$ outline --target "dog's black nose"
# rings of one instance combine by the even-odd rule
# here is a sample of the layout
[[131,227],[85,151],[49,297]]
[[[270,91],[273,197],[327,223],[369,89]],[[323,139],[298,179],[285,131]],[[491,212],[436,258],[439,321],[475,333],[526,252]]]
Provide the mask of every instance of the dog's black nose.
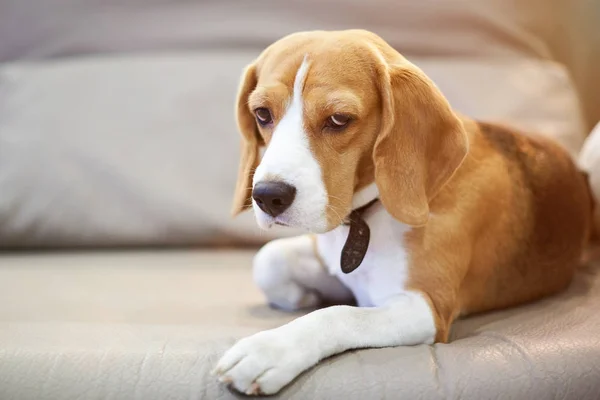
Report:
[[295,197],[296,192],[296,188],[283,182],[271,181],[273,182],[259,182],[254,185],[252,196],[255,201],[261,210],[273,217],[275,217],[283,213],[292,203]]

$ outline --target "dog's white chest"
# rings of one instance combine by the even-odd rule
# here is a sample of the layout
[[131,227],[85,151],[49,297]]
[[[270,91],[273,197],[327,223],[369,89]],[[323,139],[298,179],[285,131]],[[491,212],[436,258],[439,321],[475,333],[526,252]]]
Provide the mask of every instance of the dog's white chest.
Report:
[[387,213],[381,204],[377,203],[365,212],[364,217],[370,228],[371,233],[369,246],[363,262],[356,270],[348,274],[342,273],[340,265],[341,252],[347,238],[349,230],[349,226],[341,226],[330,232],[318,236],[318,249],[331,274],[337,276],[353,293],[360,307],[382,306],[393,299],[403,295],[406,291],[405,286],[408,274],[408,255],[403,245],[403,236],[409,231],[410,227],[395,220]]

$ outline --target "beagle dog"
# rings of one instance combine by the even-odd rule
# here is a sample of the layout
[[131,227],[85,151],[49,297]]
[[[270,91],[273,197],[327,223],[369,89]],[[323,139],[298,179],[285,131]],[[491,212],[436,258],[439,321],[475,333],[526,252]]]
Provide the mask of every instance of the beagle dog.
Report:
[[292,34],[272,44],[244,71],[237,101],[237,120],[242,136],[242,153],[233,209],[235,215],[251,207],[261,228],[279,225],[306,229],[306,235],[269,242],[255,255],[253,277],[272,305],[289,310],[339,304],[316,310],[285,325],[240,340],[221,357],[214,371],[220,380],[247,394],[274,394],[300,374],[324,358],[351,349],[426,344],[448,341],[451,324],[458,316],[514,306],[556,293],[569,286],[590,233],[592,198],[585,178],[562,148],[546,138],[520,134],[505,127],[475,121],[455,113],[433,82],[420,70],[373,33],[361,30],[317,31]]

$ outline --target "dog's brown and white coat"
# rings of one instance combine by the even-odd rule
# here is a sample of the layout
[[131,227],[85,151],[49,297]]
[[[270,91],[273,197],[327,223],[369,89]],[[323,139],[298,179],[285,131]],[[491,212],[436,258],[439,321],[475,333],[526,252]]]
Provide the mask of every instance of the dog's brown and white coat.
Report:
[[[513,306],[561,291],[569,284],[589,234],[592,201],[584,178],[563,149],[548,140],[519,134],[502,127],[476,122],[456,114],[434,84],[418,69],[371,32],[354,30],[337,32],[316,31],[290,35],[268,47],[244,73],[236,109],[243,147],[234,210],[237,214],[252,204],[259,226],[266,228],[276,224],[305,228],[309,235],[277,240],[265,245],[255,257],[254,278],[272,304],[285,309],[313,307],[325,302],[346,303],[355,299],[360,307],[340,305],[316,310],[286,325],[240,340],[222,357],[215,370],[221,380],[248,394],[274,394],[303,371],[326,357],[349,349],[421,344],[447,340],[452,321],[460,315]],[[346,275],[340,271],[340,253],[350,229],[342,223],[352,211],[376,198],[380,200],[365,211],[364,218],[371,229],[371,242],[360,268]]]

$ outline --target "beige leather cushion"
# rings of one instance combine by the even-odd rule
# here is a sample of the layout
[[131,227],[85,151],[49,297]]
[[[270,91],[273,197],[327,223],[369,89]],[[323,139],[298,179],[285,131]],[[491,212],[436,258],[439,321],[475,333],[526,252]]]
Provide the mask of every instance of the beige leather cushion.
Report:
[[[267,308],[261,295],[251,282],[250,261],[252,252],[157,252],[147,253],[48,254],[0,256],[0,398],[21,400],[106,399],[195,399],[220,400],[237,398],[208,375],[220,355],[237,339],[260,330],[278,326],[297,316]],[[280,395],[280,399],[474,399],[548,399],[597,400],[600,392],[600,265],[581,270],[568,293],[520,308],[473,317],[456,323],[451,344],[354,351],[329,359],[304,374]]]
[[595,215],[594,214],[596,234],[600,240],[600,122],[593,130],[586,140],[580,153],[578,162],[580,167],[587,172],[589,176],[591,189],[596,200]]
[[498,119],[544,132],[577,152],[587,131],[568,72],[553,63],[538,62],[557,58],[576,66],[579,86],[594,94],[596,70],[589,72],[596,58],[590,26],[599,7],[587,0],[362,0],[242,1],[134,0],[109,2],[96,0],[0,0],[0,69],[0,246],[98,246],[263,241],[275,235],[258,233],[249,215],[232,222],[227,217],[237,165],[238,140],[233,120],[232,105],[240,69],[267,45],[284,35],[297,30],[360,27],[376,31],[430,74],[458,109],[475,117]]
[[234,0],[204,1],[174,0],[132,0],[111,2],[96,0],[45,0],[42,4],[37,0],[0,0],[0,61],[80,56],[86,54],[113,53],[183,49],[254,49],[259,50],[283,35],[299,30],[320,29],[367,28],[378,33],[403,52],[412,56],[479,57],[530,57],[556,60],[568,65],[584,101],[589,130],[600,118],[600,80],[597,75],[597,66],[600,62],[600,2],[589,0],[347,0],[305,0],[297,1],[261,0],[246,1]]
[[[258,54],[253,51],[206,50],[198,53],[176,53],[68,59],[34,63],[13,63],[0,66],[0,209],[0,246],[90,246],[192,244],[212,244],[220,242],[262,242],[283,232],[259,232],[250,213],[231,221],[229,211],[238,167],[239,137],[235,125],[233,106],[240,70]],[[575,94],[564,68],[556,64],[531,60],[484,60],[411,57],[439,86],[455,108],[472,117],[505,122],[552,136],[576,155],[586,134]]]
[[[250,2],[235,0],[205,1],[169,0],[110,2],[95,0],[47,0],[41,5],[35,0],[0,0],[0,36],[6,39],[0,43],[0,61],[61,57],[88,54],[155,50],[159,49],[256,47],[261,48],[284,35],[298,30],[364,28],[377,32],[402,51],[415,55],[489,56],[500,57],[522,55],[552,59],[559,47],[570,44],[578,50],[592,50],[583,33],[594,34],[598,5],[586,0],[470,0],[377,0],[366,3],[361,0],[307,0],[297,1],[259,0]],[[597,37],[589,37],[591,43]]]

